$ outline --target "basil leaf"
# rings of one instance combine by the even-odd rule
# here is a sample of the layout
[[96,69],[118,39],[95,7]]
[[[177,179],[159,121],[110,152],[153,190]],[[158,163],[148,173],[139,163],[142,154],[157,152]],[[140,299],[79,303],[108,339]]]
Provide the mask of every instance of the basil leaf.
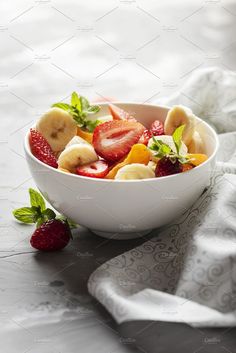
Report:
[[41,211],[44,211],[46,209],[46,205],[44,200],[40,193],[35,190],[31,188],[29,189],[30,199],[31,206],[39,207]]
[[180,126],[176,129],[172,135],[173,140],[177,151],[177,154],[179,154],[180,147],[181,147],[183,131],[184,131],[185,125],[182,125]]
[[29,207],[24,207],[17,209],[13,211],[13,214],[16,219],[21,222],[29,224],[35,223],[35,217],[36,215],[34,211]]

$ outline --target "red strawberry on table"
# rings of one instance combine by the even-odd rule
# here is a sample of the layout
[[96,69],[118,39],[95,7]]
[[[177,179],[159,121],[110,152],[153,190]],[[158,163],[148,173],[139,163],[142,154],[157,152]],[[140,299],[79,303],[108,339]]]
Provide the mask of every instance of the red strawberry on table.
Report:
[[29,139],[31,150],[34,156],[42,162],[54,168],[58,168],[57,160],[49,144],[46,140],[41,134],[41,133],[34,129],[31,129]]
[[181,173],[183,170],[182,164],[177,159],[173,161],[171,158],[167,157],[163,157],[158,161],[156,166],[155,175],[158,177],[166,176],[174,174]]
[[45,222],[38,228],[35,231],[31,237],[30,242],[32,247],[39,250],[44,251],[51,251],[60,250],[64,248],[69,242],[71,237],[70,229],[67,223],[60,220],[54,219]]
[[47,208],[44,200],[42,196],[39,192],[35,190],[30,188],[29,190],[30,200],[31,207],[22,207],[14,210],[13,215],[17,220],[23,223],[30,224],[36,223],[37,227],[30,239],[31,246],[38,250],[45,251],[51,251],[60,250],[64,248],[69,242],[72,237],[71,234],[71,228],[75,228],[75,224],[63,217],[57,216],[53,210],[49,208]]
[[94,131],[93,136],[93,145],[98,155],[108,161],[117,161],[123,157],[128,154],[132,146],[138,142],[143,133],[145,129],[143,125],[137,122],[122,120],[114,120],[102,124],[97,126]]
[[155,120],[151,125],[150,131],[152,135],[157,136],[164,135],[164,126],[162,122],[158,120]]
[[78,167],[76,171],[78,175],[96,178],[103,178],[108,174],[109,168],[108,164],[106,161],[102,160],[98,160],[98,161]]
[[127,112],[117,106],[113,104],[109,104],[108,107],[111,114],[114,120],[122,120],[137,121],[134,117]]

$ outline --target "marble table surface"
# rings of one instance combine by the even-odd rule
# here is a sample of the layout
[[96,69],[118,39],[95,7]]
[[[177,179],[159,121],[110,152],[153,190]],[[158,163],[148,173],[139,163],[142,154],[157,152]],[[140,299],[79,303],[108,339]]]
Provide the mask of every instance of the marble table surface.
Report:
[[0,246],[0,341],[4,353],[73,353],[78,351],[86,353],[101,352],[106,353],[133,352],[138,351],[123,340],[113,319],[87,292],[87,278],[98,266],[111,258],[141,243],[144,239],[128,241],[107,241],[80,227],[74,233],[74,240],[64,251],[51,254],[38,253],[29,246],[29,238],[33,228],[16,223],[11,215],[12,209],[28,204],[27,188],[35,186],[27,167],[22,146],[23,135],[32,124],[54,101],[66,100],[72,91],[76,90],[92,99],[111,97],[121,100],[155,102],[162,96],[171,94],[180,88],[191,72],[201,67],[218,66],[232,70],[236,69],[236,47],[234,42],[236,7],[235,1],[168,0],[164,1],[145,0],[105,0],[99,3],[94,0],[85,1],[61,0],[15,0],[0,3],[0,35],[1,39],[0,72],[0,102],[1,106],[0,153],[0,200],[1,204],[0,225],[1,229]]

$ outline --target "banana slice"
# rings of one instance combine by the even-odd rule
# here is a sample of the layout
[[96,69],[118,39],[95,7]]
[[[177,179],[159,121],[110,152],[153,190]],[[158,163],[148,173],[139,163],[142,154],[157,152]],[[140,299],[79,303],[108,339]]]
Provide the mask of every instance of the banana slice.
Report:
[[155,174],[153,170],[149,167],[143,164],[135,163],[124,166],[120,169],[119,170],[116,175],[115,178],[117,180],[131,180],[140,179],[155,178]]
[[183,142],[187,145],[190,143],[194,133],[195,129],[195,117],[191,110],[189,108],[179,105],[178,105],[171,108],[168,113],[166,119],[164,123],[164,130],[166,135],[172,135],[176,128],[184,124],[185,124],[185,128],[183,134]]
[[54,107],[44,114],[39,120],[36,125],[36,128],[43,136],[48,142],[54,152],[58,152],[62,151],[70,140],[76,135],[77,131],[77,125],[72,116],[67,112],[59,108]]
[[58,170],[63,171],[65,173],[71,173],[69,170],[62,168],[59,167]]
[[191,140],[190,144],[188,146],[188,152],[190,153],[197,154],[195,153],[202,154],[205,152],[204,145],[204,144],[200,135],[197,131],[195,131]]
[[73,145],[81,144],[90,145],[91,147],[91,144],[84,139],[79,136],[74,136],[65,147],[66,148],[67,148]]
[[153,161],[149,161],[148,166],[150,168],[153,170],[154,173],[156,169],[156,163]]
[[80,165],[82,165],[94,162],[98,160],[98,157],[94,149],[91,145],[83,144],[75,144],[66,148],[60,155],[58,161],[58,167],[64,169],[65,169],[73,173],[75,172],[77,167]]
[[[159,136],[155,136],[155,139],[161,141],[169,146],[175,152],[177,152],[172,136],[166,135],[161,135]],[[182,141],[180,148],[180,152],[179,150],[180,155],[185,155],[188,153],[188,149],[186,145]],[[159,158],[155,157],[155,151],[150,150],[152,155],[151,157],[152,161],[157,162]],[[153,139],[151,138],[150,138],[148,143],[148,147],[151,147],[153,143]]]

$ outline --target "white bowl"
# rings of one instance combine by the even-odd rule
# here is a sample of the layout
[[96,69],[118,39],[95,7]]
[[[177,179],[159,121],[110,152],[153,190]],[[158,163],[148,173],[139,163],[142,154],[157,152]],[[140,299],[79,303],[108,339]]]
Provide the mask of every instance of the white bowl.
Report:
[[[122,181],[90,178],[64,173],[46,165],[32,155],[29,144],[29,132],[25,138],[25,149],[27,161],[32,175],[37,186],[50,204],[59,212],[65,215],[81,225],[104,237],[116,239],[126,239],[135,238],[148,233],[153,229],[167,224],[185,212],[197,199],[208,185],[211,173],[214,168],[218,146],[218,138],[214,130],[205,122],[197,117],[197,129],[203,140],[205,147],[205,152],[208,156],[208,160],[190,171],[165,177],[141,180],[134,180]],[[116,103],[122,108],[134,114],[137,119],[147,127],[156,119],[164,121],[169,108],[161,106],[133,103]],[[101,104],[100,116],[108,114],[107,104]]]

